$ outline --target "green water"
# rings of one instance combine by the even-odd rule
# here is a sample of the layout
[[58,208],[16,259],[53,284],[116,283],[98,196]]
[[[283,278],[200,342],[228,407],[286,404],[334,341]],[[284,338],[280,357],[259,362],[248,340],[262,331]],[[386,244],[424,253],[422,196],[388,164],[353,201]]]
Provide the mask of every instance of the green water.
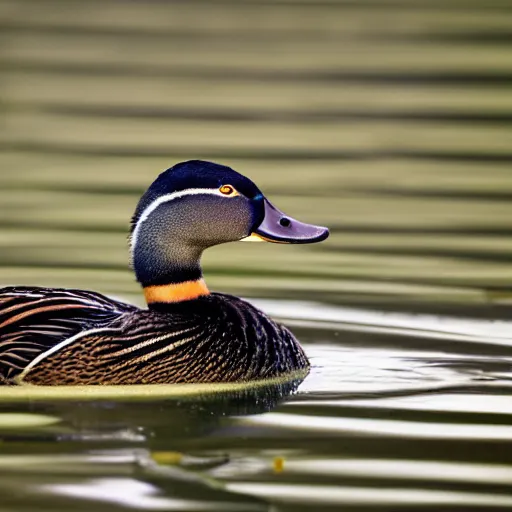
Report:
[[89,288],[142,305],[141,293],[128,266],[127,229],[138,197],[159,172],[181,159],[202,158],[224,162],[252,178],[277,206],[296,218],[331,227],[331,238],[319,245],[294,247],[265,244],[231,244],[210,249],[204,257],[205,275],[210,288],[246,297],[294,330],[314,365],[304,381],[246,389],[165,388],[49,393],[24,388],[0,392],[0,511],[234,510],[461,511],[512,510],[512,323],[508,321],[512,302],[512,48],[512,5],[507,1],[258,1],[0,0],[0,283]]

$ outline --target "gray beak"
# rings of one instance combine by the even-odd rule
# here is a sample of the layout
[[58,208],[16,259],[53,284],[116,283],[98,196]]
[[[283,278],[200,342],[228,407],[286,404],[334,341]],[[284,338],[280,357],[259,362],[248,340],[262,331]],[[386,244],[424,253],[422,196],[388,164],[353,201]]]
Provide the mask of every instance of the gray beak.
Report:
[[264,218],[260,225],[256,228],[251,236],[258,237],[269,242],[280,243],[301,244],[321,242],[329,236],[329,230],[325,227],[304,223],[294,219],[286,215],[275,207],[266,199],[264,199]]

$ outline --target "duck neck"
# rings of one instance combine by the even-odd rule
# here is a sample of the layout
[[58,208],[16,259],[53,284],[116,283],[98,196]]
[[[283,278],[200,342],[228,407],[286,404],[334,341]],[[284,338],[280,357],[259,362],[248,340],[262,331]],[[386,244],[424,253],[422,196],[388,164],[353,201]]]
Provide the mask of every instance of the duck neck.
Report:
[[146,301],[149,306],[156,304],[162,304],[174,303],[197,299],[202,296],[209,295],[209,291],[203,278],[200,279],[178,283],[172,283],[161,285],[152,285],[144,287],[144,293]]
[[203,278],[200,263],[202,250],[192,247],[164,244],[157,240],[148,246],[135,247],[133,253],[133,264],[137,279],[143,288],[147,304],[151,307],[152,304],[173,303],[192,300],[210,293]]

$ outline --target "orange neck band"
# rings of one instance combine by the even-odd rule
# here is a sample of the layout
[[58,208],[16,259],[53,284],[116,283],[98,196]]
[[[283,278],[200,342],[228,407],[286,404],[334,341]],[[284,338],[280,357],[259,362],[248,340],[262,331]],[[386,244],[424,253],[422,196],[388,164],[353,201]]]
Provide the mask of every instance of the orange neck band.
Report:
[[173,303],[195,299],[202,296],[211,294],[210,293],[203,279],[201,279],[194,281],[187,281],[180,283],[150,286],[144,287],[144,293],[146,301],[149,304],[157,302],[164,303]]

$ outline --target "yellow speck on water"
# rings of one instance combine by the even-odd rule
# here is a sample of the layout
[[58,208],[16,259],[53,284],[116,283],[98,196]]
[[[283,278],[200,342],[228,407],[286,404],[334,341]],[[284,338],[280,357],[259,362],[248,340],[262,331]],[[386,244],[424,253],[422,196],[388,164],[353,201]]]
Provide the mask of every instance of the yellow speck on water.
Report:
[[159,464],[172,465],[176,465],[180,464],[183,458],[183,454],[179,452],[165,451],[159,451],[153,452],[151,454],[152,459]]
[[284,468],[284,461],[285,463],[284,457],[278,456],[273,459],[273,469],[274,473],[279,473],[283,472]]

